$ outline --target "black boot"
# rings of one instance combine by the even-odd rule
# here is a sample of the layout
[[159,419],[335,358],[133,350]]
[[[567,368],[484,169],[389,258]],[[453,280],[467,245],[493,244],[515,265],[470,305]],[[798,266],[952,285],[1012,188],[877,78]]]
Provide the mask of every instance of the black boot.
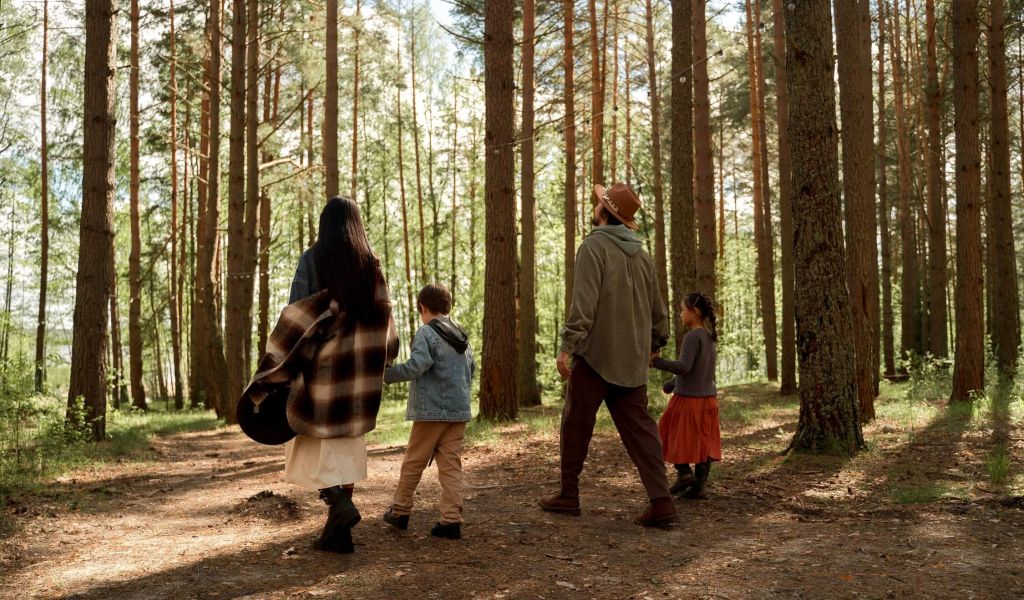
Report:
[[393,509],[389,509],[383,516],[383,520],[394,528],[404,531],[408,529],[409,515],[398,515],[394,514]]
[[461,524],[457,522],[455,523],[444,524],[437,522],[430,532],[432,536],[454,540],[461,539]]
[[691,499],[706,499],[706,494],[704,490],[710,470],[711,464],[710,459],[695,465],[695,484],[687,490],[683,495],[684,498]]
[[355,551],[350,530],[361,520],[361,515],[352,502],[352,488],[344,488],[340,486],[333,487],[320,490],[320,497],[329,507],[328,516],[320,538],[314,542],[314,549],[343,553],[351,553]]
[[669,491],[673,495],[679,495],[686,491],[686,490],[697,483],[693,472],[689,464],[678,464],[674,465],[677,472],[677,477],[675,483],[671,486]]

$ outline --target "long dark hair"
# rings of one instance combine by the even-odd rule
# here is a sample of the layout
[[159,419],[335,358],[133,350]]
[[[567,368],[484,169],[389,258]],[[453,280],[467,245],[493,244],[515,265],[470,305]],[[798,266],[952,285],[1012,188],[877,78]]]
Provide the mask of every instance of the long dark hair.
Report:
[[321,287],[329,290],[331,296],[338,304],[340,308],[359,320],[379,316],[382,308],[376,300],[377,283],[380,276],[379,262],[372,250],[363,224],[358,205],[347,197],[331,197],[320,214],[318,238],[313,248],[313,257]]
[[687,308],[699,311],[703,319],[707,324],[713,340],[717,342],[717,334],[716,317],[712,300],[706,295],[700,292],[694,292],[684,297],[684,303]]

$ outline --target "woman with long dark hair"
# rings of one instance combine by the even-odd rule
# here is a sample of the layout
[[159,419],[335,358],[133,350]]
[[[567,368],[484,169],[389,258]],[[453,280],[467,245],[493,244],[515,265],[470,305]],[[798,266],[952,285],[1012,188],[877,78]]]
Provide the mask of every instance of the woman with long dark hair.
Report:
[[305,306],[307,315],[325,308],[331,313],[311,335],[308,331],[301,338],[315,340],[302,348],[309,358],[301,360],[292,381],[288,405],[288,423],[298,435],[286,444],[285,481],[316,491],[329,508],[326,525],[314,548],[342,553],[353,552],[351,530],[362,518],[351,500],[355,483],[367,477],[365,433],[373,429],[380,402],[384,366],[397,355],[398,342],[391,314],[391,304],[378,259],[372,250],[356,203],[346,197],[330,198],[320,216],[317,242],[302,254],[291,286],[290,307]]

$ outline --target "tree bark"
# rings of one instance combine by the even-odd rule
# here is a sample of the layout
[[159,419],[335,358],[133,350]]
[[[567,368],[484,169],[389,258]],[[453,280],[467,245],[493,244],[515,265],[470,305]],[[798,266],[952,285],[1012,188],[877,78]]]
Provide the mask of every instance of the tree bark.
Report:
[[904,361],[922,353],[923,343],[921,328],[921,293],[915,222],[915,214],[912,208],[912,167],[910,163],[910,131],[906,114],[902,55],[901,30],[899,22],[898,0],[897,9],[893,11],[893,26],[892,57],[897,129],[899,208],[902,271],[901,278],[901,356]]
[[[588,0],[589,12],[591,63],[591,115],[590,119],[592,152],[591,180],[592,184],[604,183],[604,165],[603,132],[605,95],[604,90],[604,73],[601,63],[601,53],[598,41],[598,24],[596,0]],[[606,9],[608,0],[603,0]]]
[[427,270],[427,258],[425,250],[425,226],[423,194],[423,186],[421,174],[420,139],[417,100],[417,82],[416,67],[417,63],[416,44],[415,15],[410,20],[410,58],[411,72],[410,76],[412,100],[412,122],[414,149],[417,199],[418,214],[419,270],[421,283],[425,283],[428,279]]
[[[401,100],[400,88],[396,92],[396,108],[398,128],[398,168],[402,214],[404,261],[404,266],[406,282],[408,329],[410,344],[415,332],[414,317],[415,307],[413,303],[411,256],[409,237],[407,201],[405,186],[403,150]],[[401,64],[400,43],[398,43],[398,64]]]
[[112,253],[111,260],[111,292],[109,296],[109,308],[111,332],[110,336],[111,344],[111,361],[112,377],[110,377],[113,409],[120,410],[122,404],[128,405],[129,397],[124,375],[123,357],[117,288],[116,256]]
[[[202,305],[209,275],[204,273],[203,261],[207,253],[207,236],[205,232],[206,212],[212,173],[209,159],[211,148],[210,128],[211,122],[211,93],[214,89],[214,71],[211,57],[213,45],[212,29],[214,12],[219,17],[219,0],[210,0],[210,12],[208,16],[206,33],[208,45],[203,61],[204,73],[200,104],[200,126],[197,197],[195,216],[195,238],[192,305],[190,324],[190,404],[194,409],[201,405],[210,408],[212,396],[208,394],[204,367],[208,355],[205,331],[209,325]],[[219,77],[216,78],[217,89],[219,93]]]
[[[885,376],[892,376],[896,374],[894,343],[894,318],[892,306],[892,261],[890,223],[890,214],[887,179],[887,126],[885,60],[887,20],[885,14],[886,2],[878,2],[878,23],[879,31],[877,56],[878,60],[878,129],[877,138],[878,172],[878,218],[881,259],[881,283],[882,293],[880,334]],[[879,344],[875,342],[876,352]]]
[[170,134],[171,208],[171,222],[170,237],[171,253],[169,265],[169,310],[171,330],[172,356],[172,369],[174,380],[174,388],[175,410],[184,409],[184,401],[180,366],[181,362],[180,323],[180,289],[178,285],[179,252],[178,241],[178,215],[179,193],[177,159],[177,94],[176,71],[176,48],[174,10],[174,2],[170,0],[169,9],[170,31],[169,35],[170,45]]
[[750,82],[750,95],[752,134],[753,198],[753,223],[757,262],[757,280],[762,316],[762,330],[765,347],[766,374],[770,380],[777,380],[777,358],[772,243],[767,233],[764,204],[766,200],[765,187],[766,182],[764,133],[763,103],[759,95],[763,90],[759,48],[754,29],[755,18],[750,0],[746,0],[748,67]]
[[84,402],[84,415],[93,439],[99,441],[105,437],[107,386],[107,311],[95,310],[107,302],[112,289],[113,221],[115,137],[115,91],[117,22],[118,4],[116,0],[95,0],[86,4],[85,29],[85,71],[84,75],[82,205],[80,224],[78,268],[76,278],[68,404],[68,418],[75,417],[78,398]]
[[327,199],[336,196],[339,192],[338,133],[338,0],[326,0],[326,39],[325,48],[326,56],[324,117],[322,134],[323,140],[323,159],[325,171],[325,191]]
[[517,416],[516,323],[516,240],[514,184],[514,127],[510,116],[514,114],[513,33],[513,4],[504,0],[486,0],[484,56],[485,70],[485,149],[486,241],[485,292],[482,353],[484,357],[480,388],[480,416],[487,419],[513,419]]
[[48,60],[48,0],[43,0],[43,42],[41,62],[40,103],[40,165],[41,169],[40,196],[40,275],[35,351],[34,388],[37,393],[43,393],[46,375],[46,356],[45,351],[49,246],[48,150],[47,131],[47,82]]
[[1012,380],[1016,370],[1021,338],[1020,307],[1017,283],[1017,271],[1011,196],[1007,69],[1004,27],[1005,0],[992,0],[990,5],[991,25],[988,37],[991,124],[991,176],[988,215],[991,237],[988,243],[993,261],[987,271],[993,293],[990,299],[993,317],[992,336],[993,349],[998,367],[1003,375]]
[[796,377],[794,289],[794,259],[792,211],[792,161],[788,136],[789,118],[789,100],[785,40],[785,13],[783,9],[783,0],[773,0],[773,56],[775,72],[776,106],[776,121],[778,132],[779,197],[782,299],[781,347],[781,370],[780,393],[785,396],[796,393]]
[[715,206],[715,179],[710,118],[710,109],[707,38],[706,33],[706,0],[697,0],[692,3],[693,18],[692,29],[693,49],[694,113],[693,118],[696,183],[695,188],[695,212],[698,235],[696,270],[696,288],[708,295],[717,302],[715,268],[717,256]]
[[[777,320],[775,285],[774,243],[773,222],[771,210],[771,194],[769,156],[767,144],[766,105],[766,78],[762,47],[761,25],[753,31],[757,73],[757,100],[758,104],[757,117],[759,122],[760,168],[763,195],[761,205],[764,224],[763,229],[765,280],[767,285],[762,298],[762,321],[765,334],[766,356],[766,373],[769,381],[778,381]],[[754,3],[754,19],[756,23],[761,24],[761,1]]]
[[952,401],[966,401],[971,399],[971,392],[984,389],[984,336],[983,303],[979,293],[983,286],[980,191],[980,153],[978,131],[978,19],[977,0],[958,0],[952,4],[953,34],[954,114],[956,171],[956,211],[957,269],[955,302],[957,313]]
[[678,308],[686,295],[696,289],[696,248],[694,214],[694,153],[692,65],[694,61],[692,20],[694,10],[689,0],[671,0],[672,12],[671,149],[671,243],[672,269],[671,278],[672,302],[670,312],[673,316],[676,348],[680,348],[685,330]]
[[353,64],[352,122],[351,174],[350,179],[350,195],[352,200],[356,200],[356,196],[358,165],[358,144],[359,126],[358,122],[359,114],[360,82],[360,36],[362,27],[361,6],[361,0],[356,0],[356,11],[353,26]]
[[534,148],[535,122],[534,107],[535,85],[535,0],[524,0],[522,16],[523,33],[522,38],[522,120],[520,137],[522,141],[520,148],[521,157],[520,184],[522,203],[521,225],[522,229],[519,291],[520,305],[520,344],[518,349],[519,365],[519,403],[524,406],[541,405],[540,390],[537,383],[536,340],[538,326],[536,304],[536,214]]
[[936,21],[934,0],[926,0],[927,56],[926,114],[928,131],[926,160],[927,168],[927,186],[929,249],[929,351],[933,356],[945,358],[948,354],[948,343],[946,333],[946,284],[947,280],[945,226],[945,213],[942,200],[942,183],[943,155],[940,119],[942,92],[938,82],[937,60]]
[[[660,125],[661,121],[659,96],[657,80],[657,70],[654,37],[652,0],[646,0],[646,10],[645,14],[648,75],[648,88],[650,95],[651,142],[653,181],[653,191],[655,199],[655,263],[659,286],[665,305],[669,306],[669,286],[667,260],[663,182]],[[672,324],[677,323],[675,317]]]
[[831,16],[828,0],[794,0],[786,21],[787,64],[791,96],[789,137],[795,159],[793,167],[793,214],[795,247],[796,309],[800,386],[800,416],[791,447],[798,450],[853,454],[863,445],[863,439],[858,414],[849,294],[842,236],[839,178]]
[[612,98],[611,131],[610,136],[610,182],[619,182],[618,163],[618,132],[619,74],[619,1],[612,0],[614,9],[612,17],[613,21],[612,27],[613,31],[612,35],[613,39],[612,50],[613,61]]
[[875,357],[872,346],[878,321],[876,280],[871,275],[877,267],[876,224],[874,213],[873,141],[870,10],[868,0],[834,0],[837,48],[842,128],[842,165],[846,223],[846,249],[853,328],[856,333],[853,338],[856,359],[855,374],[861,421],[868,422],[875,417],[874,403]]
[[564,276],[564,287],[563,314],[567,315],[571,304],[574,276],[576,226],[575,222],[576,206],[576,133],[574,98],[574,58],[573,54],[574,42],[574,0],[563,0],[563,53],[564,87],[563,93],[564,111],[563,129],[565,152],[565,165],[563,194],[564,204],[564,261],[565,265]]
[[139,11],[138,0],[130,0],[130,79],[129,83],[130,123],[130,220],[131,248],[129,256],[129,287],[130,291],[129,306],[129,379],[133,406],[143,410],[147,408],[145,389],[143,385],[143,376],[141,326],[141,274],[140,270],[141,250],[139,199],[140,176],[139,167],[140,146],[139,141]]

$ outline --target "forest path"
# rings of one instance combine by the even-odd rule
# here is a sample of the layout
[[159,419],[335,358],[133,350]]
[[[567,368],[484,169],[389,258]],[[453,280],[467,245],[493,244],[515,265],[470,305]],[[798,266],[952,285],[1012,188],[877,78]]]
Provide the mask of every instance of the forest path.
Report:
[[[347,557],[314,551],[308,546],[320,529],[325,509],[313,494],[281,482],[282,450],[253,444],[234,427],[154,438],[152,462],[115,464],[78,472],[47,485],[43,493],[20,500],[17,533],[0,544],[0,598],[83,598],[641,598],[904,597],[1010,598],[1024,596],[1024,515],[1018,497],[999,503],[981,485],[986,432],[975,433],[945,416],[910,434],[879,422],[869,431],[874,447],[851,461],[805,457],[785,460],[778,456],[796,422],[792,399],[780,400],[768,386],[746,386],[723,393],[723,425],[725,461],[714,468],[710,500],[678,502],[684,523],[665,530],[643,529],[631,521],[644,504],[639,480],[614,431],[596,433],[583,480],[583,517],[549,515],[536,508],[536,499],[553,491],[558,461],[558,433],[512,425],[496,441],[469,448],[464,457],[468,487],[463,541],[453,542],[429,537],[439,491],[433,466],[423,479],[409,533],[392,532],[379,518],[390,502],[402,455],[401,448],[372,448],[369,479],[358,486],[356,501],[365,519],[354,531],[358,552]],[[961,492],[916,503],[898,503],[893,489],[916,490],[950,484]],[[1014,463],[1020,464],[1022,431],[1018,422],[1010,430]],[[283,496],[245,502],[265,489]]]

